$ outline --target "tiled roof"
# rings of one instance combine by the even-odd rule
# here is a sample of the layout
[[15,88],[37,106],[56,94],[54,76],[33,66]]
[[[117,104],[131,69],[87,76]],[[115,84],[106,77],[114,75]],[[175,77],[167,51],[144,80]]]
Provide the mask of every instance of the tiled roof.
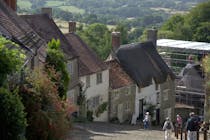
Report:
[[36,15],[25,15],[21,16],[22,18],[26,20],[31,27],[47,42],[51,41],[54,37],[54,39],[59,39],[61,43],[61,47],[63,51],[67,57],[67,59],[71,59],[75,57],[77,57],[77,55],[73,49],[72,48],[72,47],[68,42],[63,34],[52,19],[46,14],[38,14]]
[[[25,49],[27,53],[33,53],[30,55],[33,55],[37,53],[36,51],[41,47],[46,46],[46,45],[45,41],[41,39],[28,24],[21,18],[11,9],[3,2],[5,1],[0,0],[0,35],[1,35],[15,42]],[[39,58],[43,60],[45,56],[44,52],[38,52],[40,53],[42,58]]]
[[129,75],[125,72],[117,61],[118,60],[109,60],[111,61],[106,61],[106,63],[108,66],[110,71],[109,72],[109,82],[111,89],[115,89],[131,85],[132,84],[134,84],[133,80],[131,79]]
[[153,80],[158,84],[164,83],[167,79],[168,75],[172,80],[176,77],[158,53],[152,42],[143,42],[145,43],[130,44],[121,46],[117,51],[116,54],[117,58],[119,62],[122,67],[136,83],[139,87],[145,87],[151,85]]
[[73,48],[79,56],[79,75],[82,76],[88,75],[102,71],[108,68],[106,66],[104,63],[85,43],[79,36],[73,33],[69,33],[65,35],[67,39],[72,46]]

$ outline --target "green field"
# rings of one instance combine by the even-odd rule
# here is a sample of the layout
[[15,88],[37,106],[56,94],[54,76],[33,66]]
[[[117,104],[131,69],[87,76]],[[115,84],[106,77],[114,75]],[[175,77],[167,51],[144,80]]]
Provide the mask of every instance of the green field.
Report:
[[32,5],[32,3],[30,1],[26,0],[18,0],[17,4],[19,8],[20,7],[22,9],[30,9]]
[[85,10],[77,8],[78,7],[72,6],[59,6],[60,9],[66,11],[74,13],[84,14],[85,12]]
[[46,1],[46,2],[45,6],[48,7],[56,7],[64,5],[65,2],[61,1],[57,1],[49,0],[51,1]]

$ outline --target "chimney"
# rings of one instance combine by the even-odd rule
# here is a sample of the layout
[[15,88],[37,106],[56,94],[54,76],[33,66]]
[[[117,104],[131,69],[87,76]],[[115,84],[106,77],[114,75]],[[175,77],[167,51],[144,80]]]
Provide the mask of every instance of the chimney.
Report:
[[17,0],[4,0],[5,2],[8,6],[9,7],[15,11],[17,10]]
[[69,33],[75,33],[76,31],[76,22],[72,21],[69,21]]
[[46,14],[50,17],[48,18],[52,18],[52,8],[46,7],[45,7],[41,9],[41,13],[44,14]]
[[147,32],[147,40],[152,42],[155,47],[157,46],[157,34],[158,30],[156,29],[149,29]]
[[121,44],[121,40],[120,39],[121,33],[119,32],[112,32],[112,49],[114,52],[119,48]]

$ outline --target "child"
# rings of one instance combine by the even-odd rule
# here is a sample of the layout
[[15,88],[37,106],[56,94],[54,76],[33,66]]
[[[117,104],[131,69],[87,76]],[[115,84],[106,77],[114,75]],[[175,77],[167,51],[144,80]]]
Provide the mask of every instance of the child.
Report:
[[170,117],[167,117],[165,122],[164,123],[163,129],[165,132],[165,138],[164,136],[165,140],[170,140],[171,138],[171,134],[173,129],[174,130],[173,124],[172,123],[169,118]]
[[146,112],[145,116],[144,117],[143,124],[144,122],[144,129],[149,129],[150,125],[150,117],[149,112]]

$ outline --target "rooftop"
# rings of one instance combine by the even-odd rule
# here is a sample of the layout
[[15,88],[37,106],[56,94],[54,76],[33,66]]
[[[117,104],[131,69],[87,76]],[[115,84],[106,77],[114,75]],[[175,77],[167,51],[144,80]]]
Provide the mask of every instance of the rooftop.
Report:
[[209,53],[210,51],[210,43],[202,42],[186,41],[181,40],[165,39],[159,39],[158,41],[157,39],[157,44],[158,48],[170,49],[170,51],[176,51],[190,53],[200,54],[205,53]]

